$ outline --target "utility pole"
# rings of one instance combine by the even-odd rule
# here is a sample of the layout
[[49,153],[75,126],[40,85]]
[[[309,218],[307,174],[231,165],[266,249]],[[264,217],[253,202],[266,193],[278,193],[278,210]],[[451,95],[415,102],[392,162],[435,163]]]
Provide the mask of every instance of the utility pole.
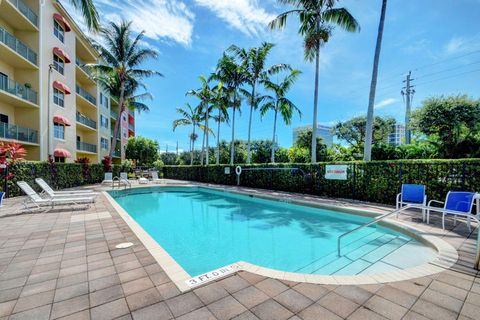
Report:
[[412,86],[412,81],[415,80],[411,78],[411,70],[407,75],[406,80],[402,81],[407,85],[402,89],[401,93],[406,103],[405,124],[405,143],[410,145],[411,141],[411,130],[410,125],[411,111],[411,104],[415,93],[414,86]]

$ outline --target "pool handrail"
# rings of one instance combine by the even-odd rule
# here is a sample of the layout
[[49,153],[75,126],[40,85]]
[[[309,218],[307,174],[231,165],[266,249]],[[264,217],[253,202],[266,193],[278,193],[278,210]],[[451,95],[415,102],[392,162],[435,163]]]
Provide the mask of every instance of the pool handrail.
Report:
[[340,258],[341,254],[341,239],[346,236],[354,232],[369,226],[382,220],[394,214],[397,214],[405,210],[414,207],[412,208],[418,207],[408,204],[405,206],[400,208],[393,211],[379,216],[374,219],[349,231],[344,233],[337,238],[337,253]]

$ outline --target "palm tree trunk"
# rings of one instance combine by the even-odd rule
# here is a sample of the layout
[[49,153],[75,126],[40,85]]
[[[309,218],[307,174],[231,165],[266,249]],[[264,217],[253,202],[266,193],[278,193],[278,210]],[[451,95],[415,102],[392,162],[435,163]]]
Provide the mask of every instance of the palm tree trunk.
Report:
[[125,111],[124,100],[125,84],[123,80],[120,85],[119,109],[119,111],[117,116],[116,123],[114,129],[113,138],[109,154],[109,158],[110,162],[112,161],[113,153],[116,147],[117,139],[120,126],[120,122],[123,112]]
[[277,101],[275,108],[274,120],[273,129],[272,145],[271,156],[271,163],[275,163],[275,148],[276,126],[277,120],[278,106],[277,108],[278,103]]
[[220,136],[221,116],[221,112],[219,109],[218,114],[218,119],[217,136],[217,149],[216,160],[216,164],[219,165],[220,155]]
[[195,140],[192,138],[195,138],[195,124],[193,124],[193,129],[191,143],[191,166],[193,166],[194,154],[194,146]]
[[374,60],[371,83],[370,89],[368,109],[367,113],[366,132],[364,150],[364,161],[371,161],[371,154],[373,134],[373,127],[374,109],[376,89],[379,63],[383,33],[386,12],[387,0],[383,0],[382,3],[381,16],[378,31]]
[[205,133],[205,129],[204,127],[203,133],[202,144],[200,158],[201,158],[200,161],[200,165],[202,165],[203,167],[204,161],[204,153],[205,141],[205,137],[206,131]]
[[256,103],[255,98],[255,94],[256,88],[255,83],[252,87],[252,99],[250,108],[249,121],[248,131],[247,150],[247,164],[250,164],[251,160],[251,134],[252,116],[254,107],[256,107],[255,105]]
[[[316,157],[317,135],[317,126],[318,104],[318,91],[319,83],[320,61],[320,42],[316,49],[315,66],[316,70],[315,71],[315,78],[314,101],[313,120],[312,131],[311,154],[311,162],[316,164],[317,160]],[[319,30],[319,20],[317,23],[317,27]]]
[[209,107],[207,103],[206,110],[206,117],[205,121],[206,131],[206,157],[206,161],[205,163],[208,167],[209,163]]
[[[235,113],[236,109],[235,102],[234,103],[232,119],[232,134],[230,150],[230,164],[233,165],[234,163],[234,144],[235,134],[234,136],[235,130]],[[236,98],[236,94],[234,98],[235,100]]]

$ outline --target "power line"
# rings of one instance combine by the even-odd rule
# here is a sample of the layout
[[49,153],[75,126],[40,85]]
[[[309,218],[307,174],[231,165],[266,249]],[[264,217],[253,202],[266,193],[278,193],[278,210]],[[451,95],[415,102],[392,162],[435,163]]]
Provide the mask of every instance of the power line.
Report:
[[417,86],[426,84],[435,82],[452,78],[458,77],[464,75],[473,73],[480,72],[480,69],[475,69],[477,70],[473,70],[457,74],[445,77],[432,80],[424,82],[418,83]]
[[421,70],[427,67],[428,67],[440,64],[446,62],[444,61],[449,61],[459,59],[468,56],[478,53],[480,53],[480,48],[479,50],[475,50],[461,55],[449,58],[443,59],[439,61],[432,63],[420,66],[413,69],[415,71]]
[[480,61],[476,61],[468,64],[457,66],[452,68],[446,69],[440,71],[434,72],[428,74],[420,75],[418,78],[417,76],[417,80],[420,79],[434,75],[459,69],[460,68],[466,67],[471,65],[480,64]]

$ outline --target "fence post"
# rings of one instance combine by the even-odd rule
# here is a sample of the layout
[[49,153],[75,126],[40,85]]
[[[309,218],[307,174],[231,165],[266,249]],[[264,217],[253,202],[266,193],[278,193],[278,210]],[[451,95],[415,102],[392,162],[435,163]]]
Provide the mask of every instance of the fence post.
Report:
[[355,199],[356,199],[356,167],[356,163],[353,163],[351,169],[352,167],[352,198]]
[[465,190],[465,169],[466,165],[465,161],[462,161],[462,172],[461,185],[461,189],[464,190]]

